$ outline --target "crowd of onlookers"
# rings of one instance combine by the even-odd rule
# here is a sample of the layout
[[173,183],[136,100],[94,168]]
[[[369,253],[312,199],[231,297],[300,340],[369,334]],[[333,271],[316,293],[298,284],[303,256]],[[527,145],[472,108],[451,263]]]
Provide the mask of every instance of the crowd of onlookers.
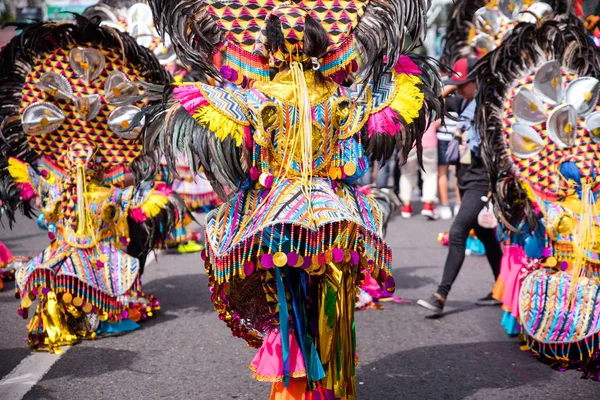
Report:
[[[422,157],[423,169],[419,168],[416,150],[411,151],[405,164],[400,166],[397,151],[389,161],[384,164],[375,162],[362,179],[361,184],[375,186],[379,188],[392,187],[402,202],[403,206],[401,212],[402,218],[411,218],[413,214],[412,201],[417,190],[420,194],[420,198],[423,204],[420,214],[432,220],[442,219],[447,220],[457,214],[460,207],[460,196],[455,174],[455,168],[449,165],[446,155],[448,147],[456,132],[458,112],[460,108],[461,99],[459,95],[446,98],[446,107],[452,118],[446,118],[443,124],[441,120],[433,121],[423,136],[422,140],[423,152]],[[450,204],[450,190],[454,190],[454,206]]]
[[[392,187],[402,202],[401,214],[403,218],[411,218],[413,214],[412,200],[418,187],[422,204],[421,215],[432,220],[454,218],[448,237],[449,248],[439,287],[430,298],[418,300],[417,304],[437,314],[441,314],[452,286],[464,262],[467,239],[472,230],[481,242],[495,278],[498,276],[503,253],[494,228],[478,225],[479,214],[489,208],[490,184],[481,155],[481,136],[474,124],[476,105],[477,84],[474,73],[476,58],[462,58],[454,64],[443,91],[446,109],[449,115],[445,120],[432,121],[422,138],[422,170],[415,149],[410,152],[405,163],[401,166],[396,153],[388,163],[374,163],[360,183],[379,187]],[[477,305],[500,305],[489,293],[476,301]],[[455,191],[453,208],[450,204],[450,187]]]

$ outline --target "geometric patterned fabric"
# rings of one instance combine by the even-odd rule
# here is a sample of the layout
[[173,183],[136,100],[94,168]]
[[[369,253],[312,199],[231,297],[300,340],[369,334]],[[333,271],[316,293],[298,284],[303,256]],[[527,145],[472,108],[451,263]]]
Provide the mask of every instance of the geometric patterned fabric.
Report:
[[[577,116],[577,133],[573,147],[563,148],[552,141],[546,128],[546,122],[532,126],[544,142],[545,146],[537,155],[526,158],[519,158],[512,154],[510,148],[510,139],[511,127],[516,121],[512,108],[514,99],[518,89],[522,87],[533,90],[533,71],[532,74],[516,82],[512,90],[508,93],[505,103],[504,131],[506,142],[506,148],[511,157],[518,178],[527,182],[538,197],[547,201],[556,201],[559,190],[557,184],[559,175],[558,169],[563,161],[569,160],[575,162],[584,177],[592,177],[592,169],[600,172],[600,161],[597,156],[600,152],[600,144],[593,142],[591,135],[584,127],[585,118]],[[577,76],[568,73],[563,69],[562,74],[565,86]],[[544,102],[547,116],[556,106]],[[596,105],[595,111],[600,110],[600,105]]]
[[[222,1],[208,0],[208,11],[219,27],[225,31],[228,40],[241,47],[247,52],[252,53],[256,39],[270,11],[286,2],[278,0],[244,0]],[[303,0],[294,4],[295,7],[305,10],[315,19],[320,22],[329,34],[330,50],[339,48],[356,26],[359,18],[363,15],[367,4],[367,0]]]
[[[107,121],[110,114],[117,106],[107,104],[104,98],[104,82],[111,72],[117,70],[123,72],[135,85],[140,73],[129,63],[124,61],[124,57],[110,50],[106,50],[88,43],[87,47],[99,49],[103,54],[106,62],[105,67],[98,78],[88,84],[77,76],[69,64],[69,52],[75,45],[59,49],[52,53],[46,55],[37,61],[26,79],[22,92],[21,115],[27,106],[36,102],[49,102],[60,108],[65,116],[64,122],[58,129],[51,133],[38,136],[28,136],[29,144],[39,155],[45,155],[62,163],[60,157],[74,140],[85,140],[96,145],[101,165],[106,168],[131,163],[140,153],[142,146],[136,139],[122,139],[109,129]],[[101,108],[97,116],[90,121],[86,121],[78,116],[74,102],[56,100],[34,85],[44,73],[53,71],[65,77],[71,85],[74,95],[85,96],[95,94],[100,95]],[[141,108],[146,104],[147,100],[132,104]],[[138,83],[140,94],[144,94],[142,88]]]
[[529,274],[524,282],[520,294],[520,314],[523,326],[527,334],[542,343],[558,343],[565,344],[578,342],[597,334],[600,330],[600,321],[598,317],[600,308],[600,284],[598,280],[581,277],[571,306],[568,304],[571,276],[565,272],[542,269]]

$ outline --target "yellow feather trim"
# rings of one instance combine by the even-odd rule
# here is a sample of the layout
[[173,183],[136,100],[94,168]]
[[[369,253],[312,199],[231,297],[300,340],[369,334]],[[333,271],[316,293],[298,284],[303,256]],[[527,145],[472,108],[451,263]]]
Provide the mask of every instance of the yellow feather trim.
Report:
[[237,147],[242,146],[244,135],[244,126],[239,124],[223,115],[222,113],[216,110],[211,106],[205,106],[199,108],[195,113],[193,117],[198,123],[214,133],[219,140],[223,141],[228,137],[235,139]]
[[159,193],[153,193],[147,197],[147,198],[139,207],[147,218],[152,218],[157,216],[165,207],[168,203],[168,198],[166,195]]
[[395,84],[397,88],[396,95],[390,104],[390,107],[400,114],[407,124],[411,124],[413,120],[419,117],[419,112],[424,106],[424,95],[423,91],[419,89],[417,85],[422,84],[422,80],[417,76],[404,74],[395,74]]
[[8,161],[8,172],[13,178],[16,183],[31,183],[31,178],[28,171],[27,164],[15,158],[10,157]]

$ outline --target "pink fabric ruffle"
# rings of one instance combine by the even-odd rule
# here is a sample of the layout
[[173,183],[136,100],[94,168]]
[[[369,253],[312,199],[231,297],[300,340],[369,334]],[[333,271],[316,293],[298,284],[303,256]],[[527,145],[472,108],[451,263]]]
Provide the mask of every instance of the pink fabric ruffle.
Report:
[[14,260],[14,257],[10,250],[1,242],[0,243],[0,267],[2,267],[10,263]]
[[[264,339],[261,347],[252,361],[249,368],[254,372],[253,377],[259,381],[274,382],[279,382],[283,380],[283,362],[281,336],[279,331],[270,331]],[[290,331],[289,335],[290,353],[289,359],[290,371],[291,377],[297,378],[306,376],[306,371],[301,351],[296,340],[294,335]]]
[[503,305],[505,310],[510,312],[515,318],[519,319],[519,296],[521,285],[520,273],[522,266],[526,264],[527,260],[527,257],[523,248],[515,245],[508,246],[505,246],[503,258],[501,263],[500,278],[504,284],[504,292],[502,298]]

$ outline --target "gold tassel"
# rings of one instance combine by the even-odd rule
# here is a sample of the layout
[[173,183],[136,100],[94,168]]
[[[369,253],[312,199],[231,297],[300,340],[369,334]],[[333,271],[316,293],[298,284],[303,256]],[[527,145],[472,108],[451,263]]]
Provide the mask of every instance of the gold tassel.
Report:
[[77,188],[77,208],[78,212],[77,235],[84,235],[87,226],[86,215],[86,211],[87,207],[85,195],[86,195],[85,184],[85,167],[82,165],[78,165],[76,170]]
[[594,214],[596,207],[591,184],[587,183],[582,185],[582,201],[581,208],[575,231],[574,262],[572,272],[571,282],[569,290],[569,304],[571,304],[575,297],[580,278],[585,269],[587,262],[586,249],[592,248],[594,241]]

